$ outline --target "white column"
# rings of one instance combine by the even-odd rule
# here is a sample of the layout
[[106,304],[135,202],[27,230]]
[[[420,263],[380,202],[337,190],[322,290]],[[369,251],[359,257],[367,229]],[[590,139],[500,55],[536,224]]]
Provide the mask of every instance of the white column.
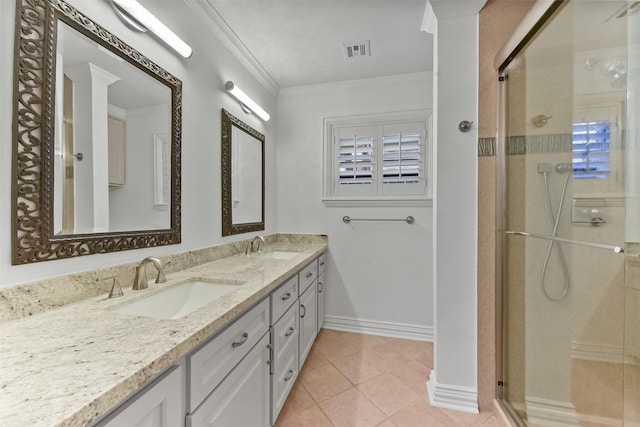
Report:
[[75,217],[76,233],[109,231],[108,153],[108,86],[121,79],[91,63],[86,63],[67,68],[64,72],[73,82],[74,145],[76,153],[82,152],[83,156],[83,161],[76,161],[74,171],[75,175]]
[[[437,19],[434,41],[436,45],[434,68],[434,92],[436,96],[436,115],[434,202],[434,323],[435,332],[434,353],[434,367],[427,385],[431,405],[469,412],[478,413],[477,372],[477,168],[478,74],[478,13],[485,0],[470,1],[430,0]],[[474,122],[469,132],[458,131],[458,124],[464,120]]]

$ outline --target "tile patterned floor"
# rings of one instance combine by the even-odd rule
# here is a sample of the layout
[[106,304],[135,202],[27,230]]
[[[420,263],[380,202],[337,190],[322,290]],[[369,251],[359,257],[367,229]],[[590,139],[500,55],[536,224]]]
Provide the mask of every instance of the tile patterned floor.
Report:
[[433,349],[431,343],[358,334],[322,329],[278,418],[275,427],[419,427],[425,426],[500,427],[499,422],[489,413],[471,414],[431,407],[426,392],[426,382],[433,365]]

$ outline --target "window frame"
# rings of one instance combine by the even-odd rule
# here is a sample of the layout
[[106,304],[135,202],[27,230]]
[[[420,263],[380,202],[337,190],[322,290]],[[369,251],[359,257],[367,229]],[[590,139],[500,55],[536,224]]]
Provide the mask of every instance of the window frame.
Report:
[[[323,203],[328,206],[433,206],[432,194],[433,182],[433,146],[432,109],[421,109],[416,110],[373,114],[330,117],[325,117],[324,124],[323,188]],[[418,122],[424,126],[424,152],[420,167],[424,172],[424,185],[420,185],[421,191],[403,195],[401,190],[395,194],[378,194],[377,189],[371,195],[362,195],[355,191],[350,194],[341,194],[337,189],[339,177],[338,164],[338,148],[334,143],[334,132],[340,128],[373,127],[395,126],[405,124],[414,124]],[[375,172],[374,179],[382,179],[383,173],[380,159],[380,170]],[[374,151],[378,150],[378,146],[382,144],[382,138],[374,140]],[[390,184],[399,186],[412,185],[416,188],[416,184]],[[348,193],[351,191],[345,191],[341,193]]]
[[[582,121],[609,120],[610,126],[609,161],[609,175],[605,178],[598,179],[588,178],[575,178],[572,171],[572,179],[574,195],[577,198],[590,197],[594,195],[615,194],[620,194],[622,190],[625,172],[621,148],[624,143],[623,139],[622,130],[626,128],[625,118],[626,110],[624,104],[624,93],[613,93],[609,94],[587,95],[578,95],[574,97],[573,109],[571,123]],[[573,132],[571,132],[572,137],[571,152],[571,158],[573,161]]]

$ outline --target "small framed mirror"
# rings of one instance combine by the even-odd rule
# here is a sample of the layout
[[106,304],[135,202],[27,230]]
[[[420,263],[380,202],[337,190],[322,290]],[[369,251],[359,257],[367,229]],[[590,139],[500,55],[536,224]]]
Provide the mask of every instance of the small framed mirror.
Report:
[[180,205],[181,111],[182,82],[91,19],[62,0],[17,0],[15,44],[13,145],[13,232],[12,261],[14,265],[93,254],[181,243]]
[[264,148],[265,136],[222,108],[221,144],[222,194],[222,235],[224,236],[264,230]]

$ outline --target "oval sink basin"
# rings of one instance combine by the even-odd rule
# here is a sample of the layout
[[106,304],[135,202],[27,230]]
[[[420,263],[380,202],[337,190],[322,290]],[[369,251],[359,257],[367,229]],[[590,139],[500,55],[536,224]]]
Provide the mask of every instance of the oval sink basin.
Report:
[[209,303],[238,288],[239,283],[223,283],[198,279],[180,283],[145,297],[111,309],[115,312],[132,315],[149,317],[159,319],[177,319],[183,317]]
[[299,252],[285,251],[270,251],[268,252],[264,252],[259,255],[260,257],[268,259],[279,259],[281,260],[290,259],[300,254]]

